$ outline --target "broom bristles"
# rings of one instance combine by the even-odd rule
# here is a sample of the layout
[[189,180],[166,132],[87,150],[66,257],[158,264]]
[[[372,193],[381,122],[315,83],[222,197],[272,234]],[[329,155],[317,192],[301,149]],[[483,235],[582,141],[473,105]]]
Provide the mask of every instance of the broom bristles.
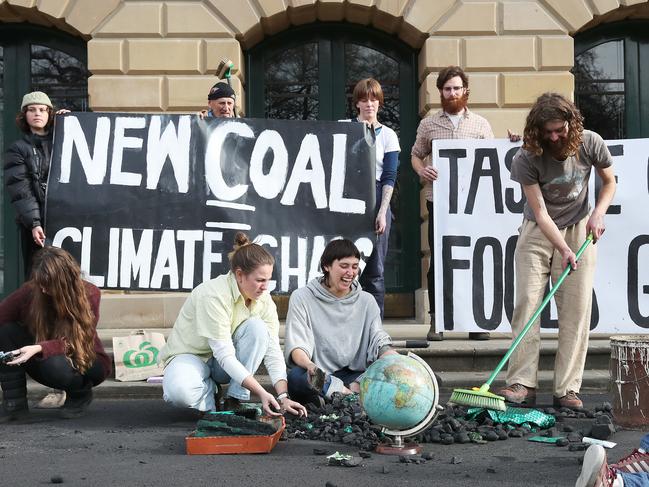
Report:
[[475,407],[494,410],[504,411],[506,410],[505,399],[501,396],[492,393],[487,391],[483,391],[479,389],[475,390],[459,389],[455,389],[449,401],[451,403],[471,407]]

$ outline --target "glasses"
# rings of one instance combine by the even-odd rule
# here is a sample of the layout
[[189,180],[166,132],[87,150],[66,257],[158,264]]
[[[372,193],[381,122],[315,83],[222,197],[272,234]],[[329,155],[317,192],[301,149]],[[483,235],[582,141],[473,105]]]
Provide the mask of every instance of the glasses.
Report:
[[465,87],[461,86],[446,86],[442,88],[445,93],[458,92],[463,91]]

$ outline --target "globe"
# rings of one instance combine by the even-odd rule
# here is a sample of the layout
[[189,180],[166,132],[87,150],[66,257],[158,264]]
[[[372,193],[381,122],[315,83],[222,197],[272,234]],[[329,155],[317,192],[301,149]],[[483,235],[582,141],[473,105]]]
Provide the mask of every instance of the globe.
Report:
[[360,383],[360,402],[371,421],[386,428],[393,430],[406,430],[423,422],[437,403],[436,396],[437,390],[432,373],[425,365],[421,359],[417,360],[409,356],[390,354],[374,362],[366,371]]

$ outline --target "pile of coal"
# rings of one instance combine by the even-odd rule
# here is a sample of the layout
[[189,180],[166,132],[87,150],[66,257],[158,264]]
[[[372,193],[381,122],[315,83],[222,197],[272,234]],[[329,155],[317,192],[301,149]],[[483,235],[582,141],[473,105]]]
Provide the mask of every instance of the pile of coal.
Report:
[[308,417],[300,418],[287,414],[286,419],[287,424],[285,434],[287,438],[298,438],[341,443],[367,451],[374,449],[381,438],[381,427],[370,423],[369,419],[360,406],[357,395],[343,396],[335,393],[330,401],[329,399],[322,407],[311,404],[307,405]]
[[[473,443],[484,444],[495,441],[502,441],[511,438],[522,438],[530,435],[555,437],[560,436],[566,440],[558,442],[557,446],[567,446],[571,449],[583,448],[582,438],[594,432],[600,436],[604,436],[615,431],[611,419],[611,403],[605,403],[593,409],[546,408],[541,410],[555,417],[556,421],[555,426],[543,431],[533,424],[496,423],[486,414],[479,415],[474,419],[467,419],[467,407],[447,405],[430,427],[411,440],[420,443],[439,443],[447,445],[457,443]],[[373,450],[379,442],[389,442],[390,438],[381,433],[383,427],[371,423],[359,404],[357,395],[344,396],[335,393],[331,400],[327,400],[323,405],[307,405],[309,414],[307,418],[299,418],[286,414],[287,426],[284,437],[343,443],[361,450]],[[579,423],[579,430],[569,422],[579,419],[588,419]]]

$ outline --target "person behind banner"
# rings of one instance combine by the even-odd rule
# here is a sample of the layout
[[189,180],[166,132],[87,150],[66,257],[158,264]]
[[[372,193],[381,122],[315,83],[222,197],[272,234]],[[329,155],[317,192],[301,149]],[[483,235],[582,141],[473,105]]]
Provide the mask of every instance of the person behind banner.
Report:
[[[16,123],[23,135],[8,148],[5,155],[4,178],[10,200],[16,212],[17,221],[20,228],[20,237],[25,280],[29,277],[32,257],[35,251],[44,246],[46,237],[44,230],[45,225],[44,216],[45,197],[52,149],[52,136],[54,120],[53,105],[46,93],[36,91],[23,95],[21,110],[16,117]],[[70,110],[60,109],[55,114],[66,113]]]
[[[415,143],[411,150],[411,163],[414,170],[425,185],[424,189],[428,214],[428,240],[430,252],[430,259],[427,280],[429,306],[431,318],[427,339],[433,341],[443,341],[443,332],[435,332],[434,254],[433,227],[433,183],[438,177],[438,169],[424,159],[429,159],[432,151],[432,141],[438,139],[490,139],[495,137],[488,121],[468,109],[467,105],[470,92],[468,75],[458,66],[449,66],[439,71],[436,83],[439,92],[442,109],[437,112],[422,119],[419,125]],[[490,336],[488,332],[469,332],[469,339],[478,340],[487,340]],[[521,139],[518,134],[508,131],[510,141],[516,142]]]
[[[549,279],[556,280],[567,266],[577,271],[569,274],[554,296],[558,314],[558,345],[555,363],[553,392],[555,406],[578,408],[584,406],[578,395],[580,389],[588,345],[596,255],[596,245],[588,246],[577,263],[575,253],[591,232],[596,243],[605,231],[604,216],[614,195],[616,187],[611,155],[603,139],[597,133],[583,129],[583,117],[573,103],[560,94],[546,93],[538,98],[527,116],[523,146],[514,156],[511,168],[511,179],[521,184],[525,196],[524,215],[515,250],[515,271],[516,293],[515,306],[511,322],[513,335],[517,336],[542,301]],[[540,343],[540,325],[538,319],[510,357],[506,385],[499,393],[511,403],[535,404]],[[589,180],[593,166],[602,181],[595,208],[589,216]]]
[[385,293],[384,272],[384,264],[387,253],[392,217],[390,205],[398,170],[400,148],[397,134],[390,128],[381,124],[377,119],[378,112],[384,103],[384,95],[380,84],[374,78],[367,78],[358,82],[353,90],[352,101],[357,110],[358,114],[356,121],[365,123],[374,130],[376,138],[375,146],[376,152],[376,163],[375,167],[376,185],[375,230],[377,237],[373,250],[368,259],[359,280],[362,288],[374,297],[379,307],[382,320],[384,315],[384,297]]
[[370,364],[384,355],[398,353],[392,349],[390,336],[383,330],[378,305],[370,294],[362,290],[356,280],[359,269],[360,253],[354,243],[346,239],[338,239],[330,242],[324,250],[320,260],[320,267],[324,276],[311,280],[306,286],[293,292],[290,298],[286,321],[285,358],[291,369],[288,375],[288,386],[290,395],[300,402],[318,404],[321,396],[331,397],[334,392],[346,394],[359,391],[359,378]]
[[607,465],[607,455],[605,449],[599,445],[591,445],[586,452],[583,460],[581,473],[574,487],[649,487],[649,432],[641,438],[640,447],[636,449],[630,454],[611,465]]
[[3,398],[0,422],[22,419],[28,415],[26,374],[36,381],[49,387],[66,391],[66,399],[60,413],[62,418],[77,418],[85,413],[93,398],[92,388],[105,380],[111,373],[111,360],[105,352],[96,330],[99,314],[100,292],[98,288],[82,279],[79,265],[69,253],[56,247],[45,247],[34,254],[31,279],[24,284],[0,303],[0,351],[12,353],[13,358],[0,366],[0,384],[2,388]]
[[[287,395],[286,369],[279,343],[279,322],[276,307],[267,290],[274,266],[274,258],[261,246],[251,242],[243,232],[237,232],[233,250],[229,255],[231,269],[228,273],[201,284],[193,290],[181,309],[165,346],[160,353],[160,361],[164,364],[163,399],[176,407],[191,408],[203,412],[217,410],[218,405],[216,400],[219,384],[229,384],[224,407],[229,410],[236,409],[240,401],[249,400],[251,392],[260,397],[265,414],[276,416],[285,411],[298,416],[306,416],[306,409]],[[263,360],[277,395],[277,399],[265,390],[253,376]]]
[[208,108],[200,111],[197,115],[202,119],[207,118],[234,118],[234,111],[236,99],[236,94],[230,85],[224,82],[217,82],[210,90],[208,94]]

